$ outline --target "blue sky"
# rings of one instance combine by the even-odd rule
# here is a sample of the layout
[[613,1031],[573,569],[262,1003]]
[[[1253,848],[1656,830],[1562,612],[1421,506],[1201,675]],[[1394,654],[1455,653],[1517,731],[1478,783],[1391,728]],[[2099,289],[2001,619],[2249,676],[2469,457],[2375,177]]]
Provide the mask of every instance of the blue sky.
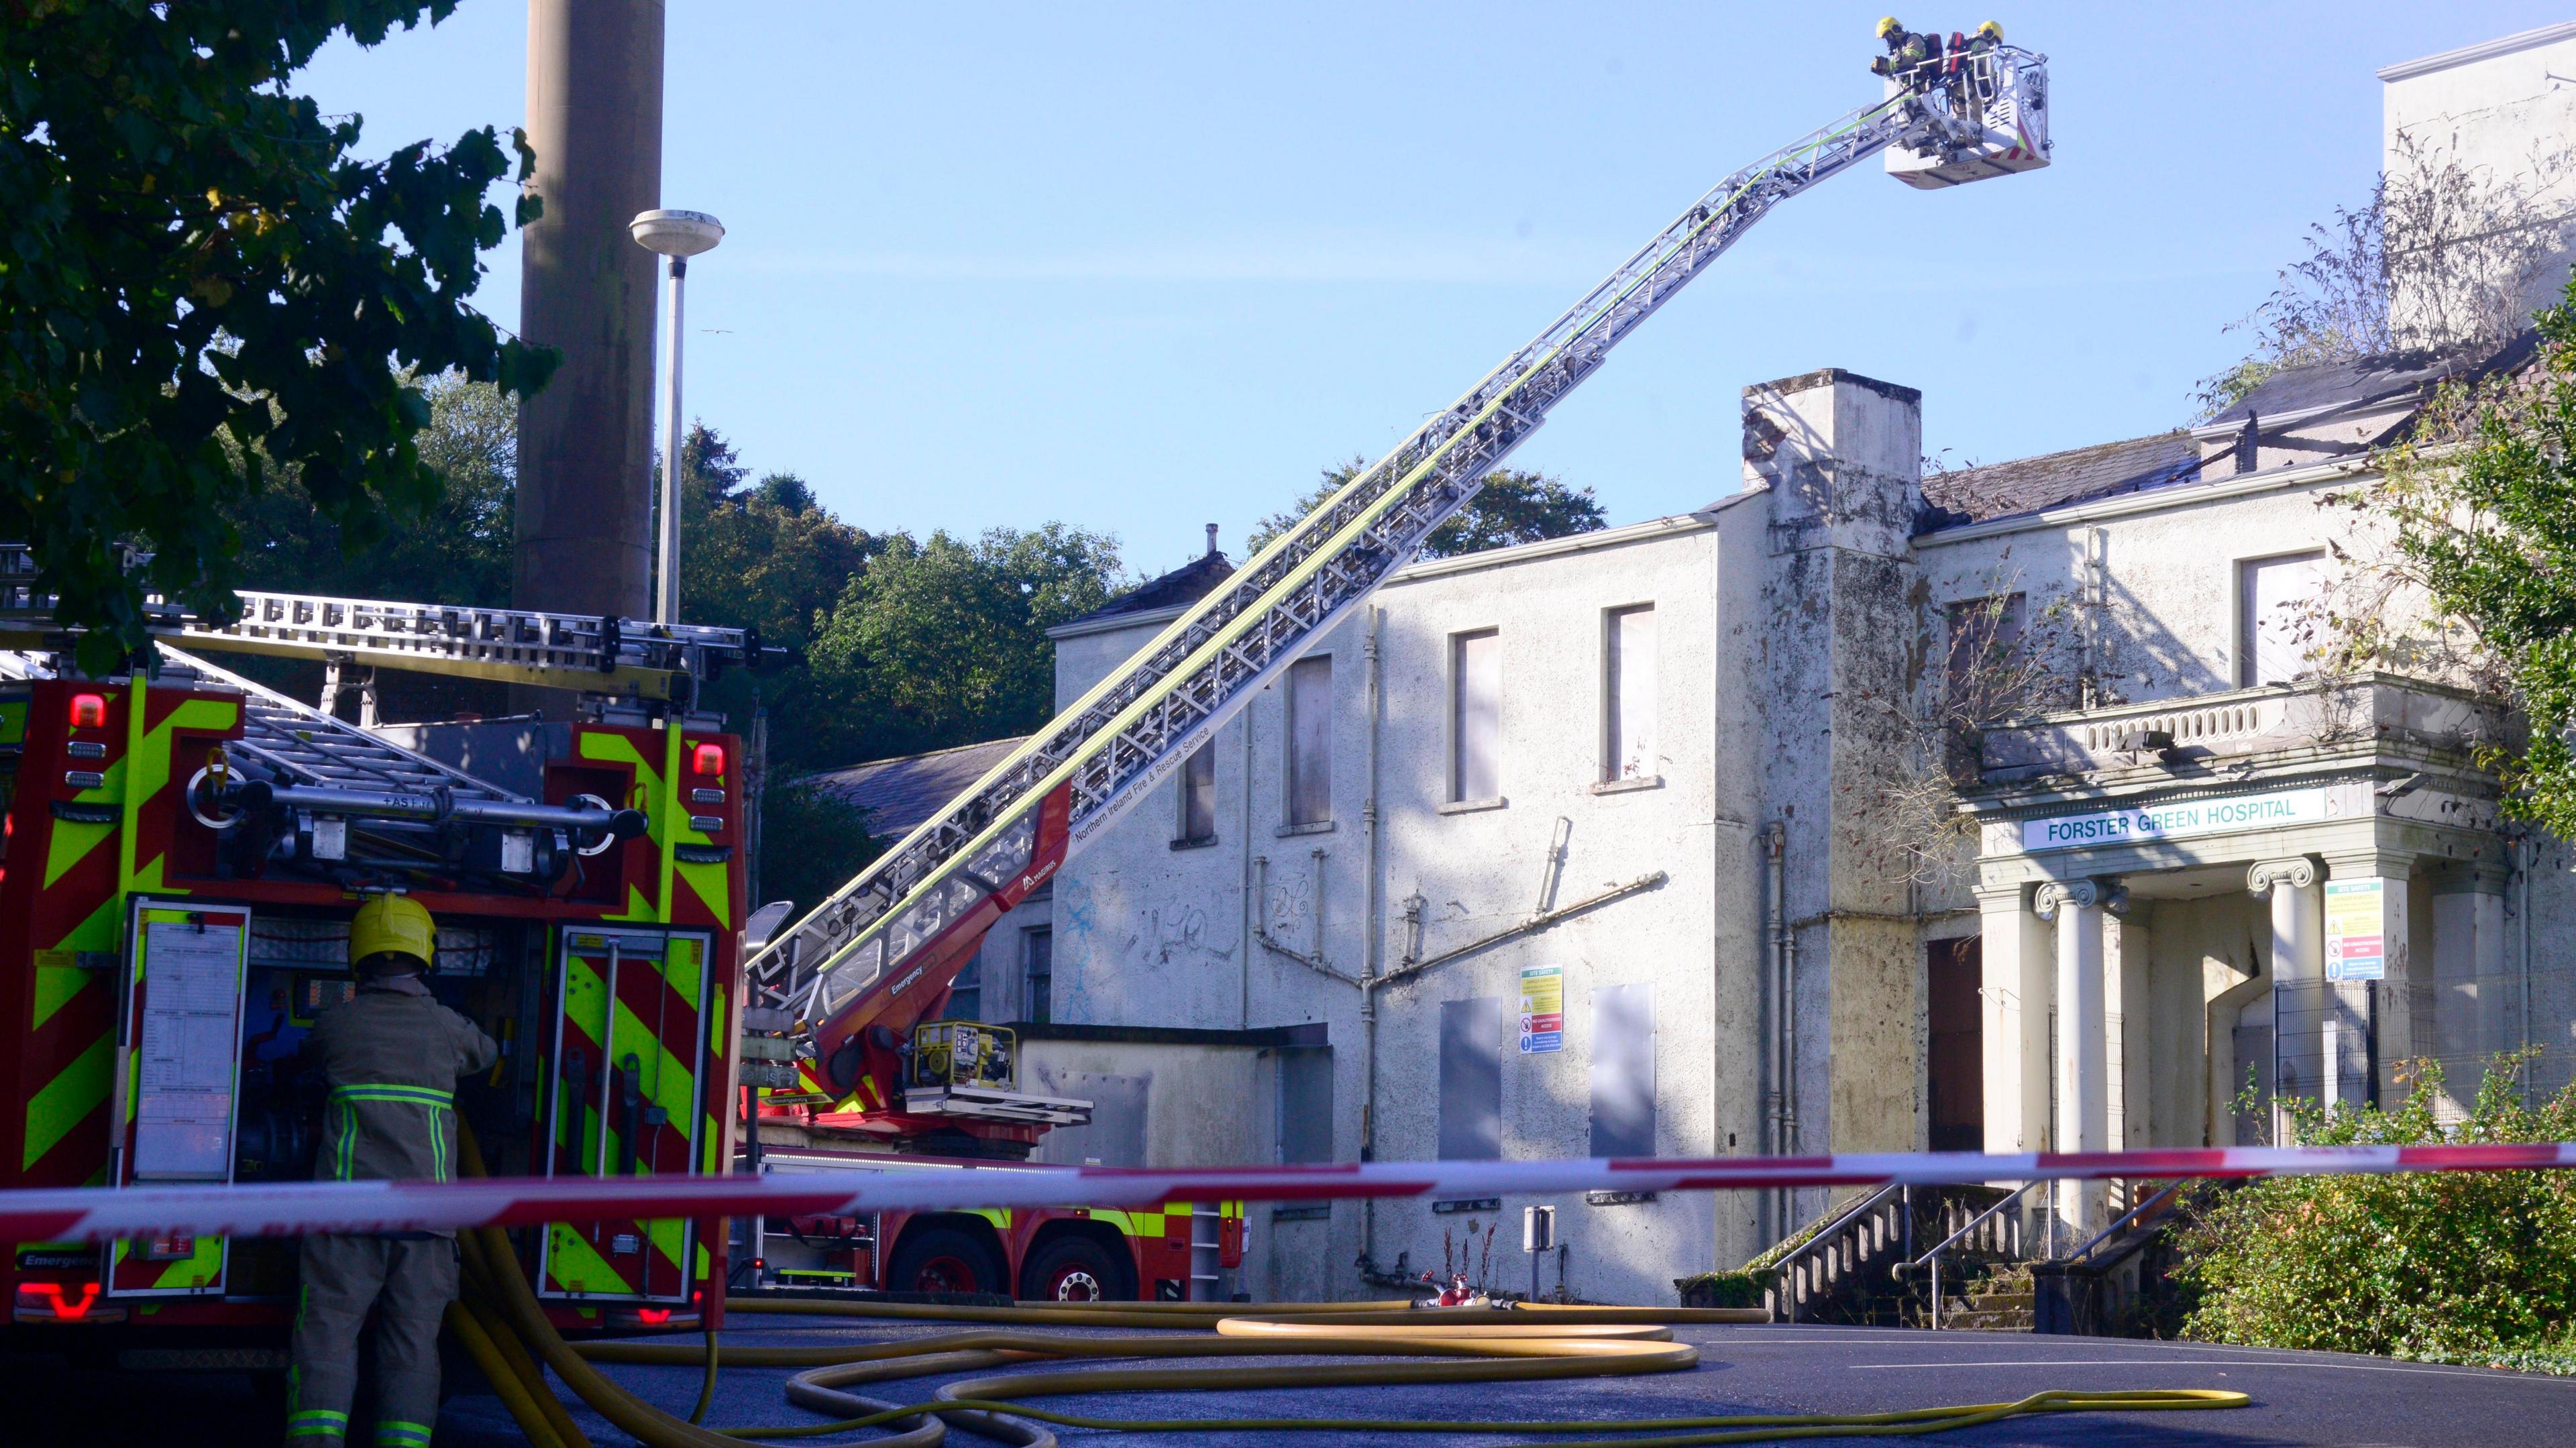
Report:
[[[1145,572],[1185,562],[1214,521],[1229,548],[1336,459],[1382,451],[1468,386],[1724,173],[1874,97],[1872,4],[909,5],[670,0],[663,203],[719,214],[729,239],[691,271],[686,411],[729,434],[754,468],[794,470],[861,527],[967,531],[1057,519],[1117,533]],[[1645,328],[1514,459],[1595,489],[1616,523],[1690,509],[1737,487],[1737,394],[1745,383],[1835,365],[1924,389],[1927,451],[1986,462],[2153,431],[2187,420],[2190,387],[2244,350],[2223,328],[2261,301],[2308,223],[2364,195],[2380,159],[2381,65],[2568,18],[2563,5],[2492,3],[2028,5],[1899,14],[1945,31],[1999,18],[2013,41],[2051,55],[2057,163],[2045,172],[1923,194],[1871,170],[1844,176],[1782,208]],[[303,79],[327,110],[361,113],[369,152],[524,116],[524,2],[465,0],[451,21],[368,50],[337,42]],[[492,256],[480,303],[508,326],[518,313],[516,239]]]

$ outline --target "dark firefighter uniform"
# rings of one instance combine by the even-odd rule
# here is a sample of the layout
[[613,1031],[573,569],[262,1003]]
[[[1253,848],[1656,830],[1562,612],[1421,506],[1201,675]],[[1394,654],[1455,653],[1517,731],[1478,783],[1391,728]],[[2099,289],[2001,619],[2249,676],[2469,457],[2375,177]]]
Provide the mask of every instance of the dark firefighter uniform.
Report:
[[[353,920],[351,951],[361,979],[353,999],[320,1015],[304,1048],[329,1085],[315,1175],[320,1180],[449,1180],[458,1148],[453,1093],[458,1077],[490,1068],[498,1046],[474,1024],[435,1001],[420,977],[434,958],[434,928],[426,909],[404,896],[376,896]],[[373,1309],[378,1448],[428,1448],[440,1393],[437,1342],[444,1310],[458,1293],[458,1257],[452,1231],[304,1237],[300,1257],[301,1294],[293,1331],[287,1442],[290,1448],[336,1448],[346,1440],[356,1383],[359,1334]]]

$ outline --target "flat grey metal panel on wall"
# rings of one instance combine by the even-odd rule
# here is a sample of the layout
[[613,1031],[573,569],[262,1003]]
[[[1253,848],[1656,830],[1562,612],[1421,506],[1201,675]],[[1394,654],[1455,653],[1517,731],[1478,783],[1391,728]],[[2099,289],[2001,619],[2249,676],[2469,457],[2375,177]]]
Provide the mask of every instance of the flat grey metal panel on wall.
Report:
[[1110,1167],[1146,1167],[1150,1074],[1116,1075],[1069,1070],[1042,1063],[1036,1066],[1038,1089],[1048,1095],[1093,1101],[1093,1119],[1085,1126],[1055,1128],[1042,1137],[1034,1158],[1044,1163],[1075,1166],[1094,1164]]
[[1654,1030],[1651,983],[1598,987],[1594,993],[1590,1075],[1591,1119],[1590,1154],[1595,1157],[1652,1157],[1655,1153]]
[[1499,997],[1444,1001],[1441,1010],[1438,1151],[1440,1159],[1489,1160],[1499,1159],[1500,1073],[1503,1036],[1503,1003]]

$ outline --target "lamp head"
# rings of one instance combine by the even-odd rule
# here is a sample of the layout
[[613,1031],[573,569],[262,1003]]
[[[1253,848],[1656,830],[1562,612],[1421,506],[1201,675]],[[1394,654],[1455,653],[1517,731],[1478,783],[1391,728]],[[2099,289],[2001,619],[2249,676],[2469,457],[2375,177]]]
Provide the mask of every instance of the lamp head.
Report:
[[677,258],[690,257],[713,249],[723,238],[726,230],[714,215],[696,211],[663,209],[640,213],[630,224],[630,231],[638,244],[661,255]]

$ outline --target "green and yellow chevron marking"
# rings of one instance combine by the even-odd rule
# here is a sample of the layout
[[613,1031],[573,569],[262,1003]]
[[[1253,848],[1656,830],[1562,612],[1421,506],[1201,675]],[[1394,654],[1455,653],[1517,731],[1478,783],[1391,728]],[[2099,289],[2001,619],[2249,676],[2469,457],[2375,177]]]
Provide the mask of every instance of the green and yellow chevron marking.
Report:
[[579,738],[580,757],[633,767],[638,791],[651,802],[647,836],[655,845],[659,857],[658,907],[648,907],[637,888],[631,885],[628,910],[609,919],[670,923],[673,919],[675,878],[684,883],[707,905],[719,928],[732,928],[729,867],[721,863],[700,864],[678,861],[677,846],[713,844],[712,836],[689,828],[687,812],[679,805],[678,788],[682,758],[683,730],[666,729],[665,760],[657,767],[624,735],[602,730],[586,731]]
[[112,1037],[103,1033],[69,1064],[29,1098],[26,1110],[26,1131],[21,1170],[30,1169],[107,1099],[113,1081],[114,1057]]

